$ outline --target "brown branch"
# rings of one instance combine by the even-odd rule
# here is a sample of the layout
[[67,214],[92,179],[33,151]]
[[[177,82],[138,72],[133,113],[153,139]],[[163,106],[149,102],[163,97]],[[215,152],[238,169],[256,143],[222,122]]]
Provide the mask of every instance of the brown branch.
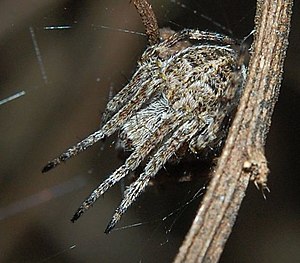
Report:
[[155,44],[159,42],[159,30],[157,20],[151,5],[145,0],[134,0],[132,1],[136,8],[142,20],[142,22],[145,28],[146,33],[148,37],[149,44],[151,45]]
[[266,160],[264,156],[264,147],[267,135],[271,122],[271,116],[278,97],[283,70],[283,64],[287,49],[292,5],[293,0],[258,0],[255,20],[256,30],[248,72],[248,77],[244,93],[242,97],[234,120],[230,129],[226,143],[203,201],[198,211],[190,230],[187,235],[174,262],[214,262],[218,261],[233,227],[238,211],[250,179],[264,186],[268,170],[266,166]]

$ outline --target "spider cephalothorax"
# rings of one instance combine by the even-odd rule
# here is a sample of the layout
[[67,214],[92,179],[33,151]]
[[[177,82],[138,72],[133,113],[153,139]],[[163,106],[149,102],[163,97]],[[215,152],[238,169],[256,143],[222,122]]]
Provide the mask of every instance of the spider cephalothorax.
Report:
[[139,61],[137,69],[130,82],[108,103],[103,116],[103,123],[100,129],[86,138],[46,165],[42,172],[47,171],[64,161],[84,150],[88,147],[118,131],[120,139],[124,148],[132,152],[122,165],[96,188],[82,204],[73,217],[72,222],[77,219],[102,195],[111,187],[131,172],[136,170],[145,161],[143,171],[124,193],[124,197],[104,232],[108,233],[114,227],[128,208],[144,190],[150,181],[171,157],[180,151],[182,156],[182,148],[188,149],[194,153],[200,154],[209,150],[224,137],[224,122],[233,114],[240,96],[246,75],[246,68],[242,61],[238,42],[226,36],[215,33],[195,30],[185,30],[172,34],[162,41],[147,48]]

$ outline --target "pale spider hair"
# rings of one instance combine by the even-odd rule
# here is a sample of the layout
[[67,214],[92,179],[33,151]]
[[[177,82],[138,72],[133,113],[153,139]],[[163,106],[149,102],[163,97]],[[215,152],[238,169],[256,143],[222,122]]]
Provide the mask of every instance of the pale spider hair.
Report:
[[50,162],[43,169],[44,173],[66,160],[116,132],[120,133],[119,138],[124,149],[132,152],[122,165],[116,170],[93,191],[81,205],[71,220],[75,221],[94,204],[96,200],[111,187],[140,166],[144,166],[143,171],[126,189],[122,200],[107,227],[104,233],[109,233],[116,225],[128,208],[145,189],[149,182],[168,161],[172,157],[180,158],[187,150],[196,154],[202,154],[213,149],[226,135],[226,123],[231,117],[238,103],[246,76],[246,68],[242,55],[241,43],[225,35],[203,31],[188,29],[175,33],[168,30],[159,43],[151,45],[146,49],[138,63],[137,69],[129,83],[110,100],[103,115],[103,123],[101,128]]

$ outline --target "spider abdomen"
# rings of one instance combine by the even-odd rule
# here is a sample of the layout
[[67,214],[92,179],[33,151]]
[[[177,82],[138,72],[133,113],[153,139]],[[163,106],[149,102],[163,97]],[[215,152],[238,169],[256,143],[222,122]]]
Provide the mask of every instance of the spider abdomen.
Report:
[[204,112],[210,115],[217,111],[223,102],[230,102],[235,96],[236,92],[241,86],[243,79],[241,72],[236,70],[233,65],[236,65],[237,55],[232,48],[226,47],[219,47],[208,45],[197,46],[189,47],[180,52],[166,61],[165,66],[161,68],[162,73],[165,81],[165,93],[170,105],[176,110],[180,110],[190,114],[192,112],[200,114]]
[[[232,107],[229,106],[236,101],[244,79],[244,72],[245,68],[237,70],[236,63],[238,55],[232,48],[226,46],[220,47],[208,45],[190,46],[183,49],[179,52],[175,53],[164,59],[158,56],[152,61],[152,65],[158,65],[151,70],[152,78],[148,85],[156,89],[154,95],[146,102],[144,106],[131,116],[120,128],[121,132],[119,138],[124,149],[132,151],[141,146],[148,140],[159,127],[180,118],[187,119],[197,119],[199,123],[199,130],[205,133],[205,128],[210,127],[212,122],[220,122],[219,128],[221,129],[222,120],[226,115],[230,115]],[[206,142],[197,143],[198,147],[203,148],[218,137],[218,131],[215,127],[214,131],[207,132],[211,135],[206,137]],[[143,78],[143,71],[138,71],[141,73],[134,78]],[[147,53],[152,51],[148,49],[141,57],[146,57]],[[153,48],[158,53],[160,46]],[[145,66],[142,62],[138,68]]]

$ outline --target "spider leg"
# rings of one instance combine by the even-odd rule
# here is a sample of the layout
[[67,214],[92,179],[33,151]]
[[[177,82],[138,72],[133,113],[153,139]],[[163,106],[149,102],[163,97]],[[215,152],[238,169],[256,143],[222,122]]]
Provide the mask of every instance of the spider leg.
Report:
[[[131,171],[135,170],[151,151],[156,147],[157,143],[161,142],[165,137],[169,133],[170,133],[180,125],[182,115],[171,114],[171,116],[163,121],[161,124],[149,138],[141,146],[137,147],[133,153],[126,159],[125,163],[112,174],[97,187],[81,205],[78,209],[70,221],[75,222],[79,217],[95,203],[98,198],[102,195],[111,187],[127,175]],[[155,139],[156,143],[152,143]]]
[[144,172],[140,175],[138,179],[129,186],[124,193],[124,197],[119,206],[116,210],[104,233],[109,233],[115,226],[129,207],[144,190],[149,183],[150,179],[154,177],[157,173],[170,158],[184,143],[188,141],[194,136],[197,131],[198,123],[196,120],[188,120],[181,125],[177,130],[157,151],[150,160],[145,167]]
[[182,41],[186,39],[202,41],[200,40],[207,42],[209,41],[218,42],[225,45],[238,45],[239,43],[235,40],[225,35],[210,32],[191,29],[185,29],[181,31],[172,35],[166,40],[160,44],[165,46],[170,47],[176,44],[177,42]]
[[74,156],[85,150],[100,140],[113,134],[117,130],[119,129],[121,125],[129,119],[149,98],[156,90],[160,84],[159,82],[153,87],[146,82],[142,85],[136,93],[125,106],[124,106],[106,123],[105,123],[101,129],[88,136],[88,137],[78,143],[67,150],[58,157],[49,162],[42,170],[43,173],[48,171],[60,164],[61,162],[65,161]]
[[[130,82],[124,87],[108,102],[102,118],[102,123],[104,123],[120,109],[133,97],[137,96],[139,90],[141,86],[151,86],[152,76],[158,75],[160,70],[156,60],[157,56],[158,57],[155,46],[147,49],[143,54],[138,64],[138,68],[132,77]],[[150,96],[153,92],[149,94]]]
[[146,76],[147,78],[147,74],[142,75],[142,78],[140,72],[145,72],[145,66],[140,66],[136,72],[133,76],[131,81],[124,87],[107,103],[106,108],[103,114],[102,119],[102,123],[105,123],[110,118],[131,99],[134,95],[139,89],[142,84],[147,82],[147,85],[150,80],[147,81]]
[[42,170],[43,173],[47,172],[55,167],[60,164],[60,163],[65,161],[83,151],[90,146],[94,144],[100,140],[105,138],[106,134],[102,130],[98,130],[81,141],[67,150],[58,157],[49,162],[48,163]]
[[218,128],[220,126],[216,125],[214,127],[213,122],[214,124],[214,118],[210,117],[211,118],[206,118],[206,122],[204,122],[202,126],[198,127],[198,131],[200,131],[201,132],[197,133],[195,137],[190,141],[189,146],[190,150],[195,153],[197,153],[202,149],[206,148],[209,143],[210,142],[214,140],[213,134],[215,134],[213,131],[214,128]]

